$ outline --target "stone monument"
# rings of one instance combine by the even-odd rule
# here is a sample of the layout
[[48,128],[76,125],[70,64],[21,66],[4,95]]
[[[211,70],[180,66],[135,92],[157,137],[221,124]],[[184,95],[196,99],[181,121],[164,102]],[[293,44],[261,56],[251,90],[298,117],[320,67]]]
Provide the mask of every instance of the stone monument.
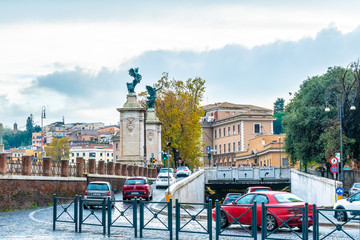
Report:
[[147,104],[148,108],[146,116],[146,141],[147,149],[146,156],[147,154],[147,159],[155,158],[156,160],[155,164],[162,164],[161,153],[161,128],[162,122],[157,118],[156,113],[154,108],[156,97],[156,92],[162,88],[163,86],[157,89],[153,87],[149,86],[146,86],[147,91],[149,95],[148,97]]
[[134,79],[131,83],[127,83],[128,92],[127,96],[127,100],[123,107],[117,109],[120,113],[120,132],[119,153],[119,157],[117,161],[124,164],[128,164],[143,165],[144,161],[145,143],[144,134],[145,136],[145,113],[146,109],[141,106],[137,101],[137,96],[134,90],[136,85],[141,81],[142,77],[138,72],[138,68],[132,68],[128,71],[130,76],[134,77]]

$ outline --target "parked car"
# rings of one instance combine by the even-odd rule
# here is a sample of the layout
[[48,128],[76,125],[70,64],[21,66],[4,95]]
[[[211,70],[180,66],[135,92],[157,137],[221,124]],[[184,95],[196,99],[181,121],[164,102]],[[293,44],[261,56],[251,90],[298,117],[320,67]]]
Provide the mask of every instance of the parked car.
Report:
[[249,187],[245,190],[244,194],[251,193],[249,192],[265,191],[271,191],[273,190],[269,187],[263,186],[251,186],[253,187]]
[[350,196],[358,192],[360,192],[360,183],[353,183],[349,190],[349,196]]
[[349,215],[355,215],[355,214],[360,216],[360,192],[358,192],[345,199],[338,200],[334,205],[333,209],[353,210],[355,211],[338,211],[334,212],[334,217],[339,221],[347,221]]
[[[279,220],[285,221],[290,220],[287,223],[288,226],[302,228],[302,212],[298,213],[297,209],[291,209],[294,207],[304,207],[305,203],[302,199],[291,193],[275,191],[264,191],[262,192],[252,192],[244,195],[230,204],[222,205],[220,211],[220,222],[221,228],[225,228],[236,219],[240,224],[251,225],[252,218],[251,217],[251,211],[247,211],[249,207],[249,204],[253,204],[255,200],[257,203],[257,226],[261,226],[262,203],[264,202],[265,206],[284,207],[287,208],[271,208],[267,215],[267,225],[266,227],[268,231],[273,231],[283,223]],[[312,204],[308,204],[308,220],[309,228],[313,223],[313,219]],[[213,220],[216,221],[216,210],[214,207],[212,214]]]
[[223,202],[223,204],[227,204],[230,203],[235,200],[241,197],[243,195],[240,193],[228,193],[225,198]]
[[166,174],[159,174],[156,180],[156,188],[165,187],[167,187],[169,183],[169,185],[175,184],[176,180],[173,174],[170,174],[169,176]]
[[149,181],[146,177],[128,177],[124,184],[122,191],[123,199],[124,200],[129,200],[136,197],[139,198],[143,198],[149,201],[152,200],[153,196],[153,190],[151,185]]
[[[109,182],[99,181],[95,181],[89,183],[84,193],[84,200],[101,200],[110,198],[113,202],[115,200],[115,193],[114,195],[115,188],[114,190]],[[84,208],[95,206],[101,206],[102,203],[99,201],[85,201]],[[114,202],[111,207],[114,207]]]
[[176,171],[176,177],[187,177],[191,175],[191,170],[186,166],[181,166],[177,168]]

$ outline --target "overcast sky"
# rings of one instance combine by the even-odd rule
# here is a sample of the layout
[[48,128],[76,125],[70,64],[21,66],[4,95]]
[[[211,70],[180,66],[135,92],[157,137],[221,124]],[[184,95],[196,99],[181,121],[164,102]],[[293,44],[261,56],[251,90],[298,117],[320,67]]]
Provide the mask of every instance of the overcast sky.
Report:
[[119,120],[119,114],[116,109],[125,103],[127,91],[126,83],[133,80],[128,74],[128,68],[138,67],[143,80],[136,87],[135,92],[145,91],[145,85],[151,85],[161,78],[162,72],[168,72],[171,79],[184,80],[188,78],[200,77],[206,80],[206,92],[203,104],[225,101],[240,104],[251,104],[272,109],[274,102],[279,96],[289,101],[289,92],[297,92],[301,83],[308,77],[325,73],[329,66],[344,66],[360,57],[360,1],[281,1],[239,1],[213,1],[209,0],[191,1],[105,1],[86,0],[80,1],[64,0],[60,1],[19,1],[0,1],[0,123],[10,127],[16,122],[21,129],[29,115],[33,113],[35,123],[40,125],[41,106],[46,106],[47,116],[43,125],[65,118],[65,122],[102,122],[115,125]]

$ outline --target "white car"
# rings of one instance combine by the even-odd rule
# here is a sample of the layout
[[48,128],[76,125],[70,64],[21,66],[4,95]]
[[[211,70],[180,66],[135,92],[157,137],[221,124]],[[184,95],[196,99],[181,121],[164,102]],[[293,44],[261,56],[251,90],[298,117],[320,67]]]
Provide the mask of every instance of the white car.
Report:
[[186,166],[181,166],[177,168],[176,171],[176,177],[187,177],[191,175],[191,170]]
[[334,217],[339,221],[347,221],[349,215],[356,215],[360,216],[360,192],[357,193],[345,199],[342,199],[336,202],[333,208],[335,209],[354,210],[352,211],[335,211],[334,213]]
[[159,173],[156,180],[156,188],[162,187],[166,187],[175,183],[176,181],[176,180],[173,174],[169,174],[169,175],[166,173]]

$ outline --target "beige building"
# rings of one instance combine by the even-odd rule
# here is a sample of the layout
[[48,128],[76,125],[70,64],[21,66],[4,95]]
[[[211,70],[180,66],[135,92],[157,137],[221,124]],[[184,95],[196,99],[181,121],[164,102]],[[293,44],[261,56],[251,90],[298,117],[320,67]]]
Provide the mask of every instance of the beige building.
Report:
[[113,147],[112,145],[104,144],[106,145],[100,144],[92,144],[90,145],[83,145],[77,146],[75,145],[70,147],[70,163],[72,164],[76,163],[76,158],[78,157],[82,157],[85,161],[87,164],[88,159],[95,159],[97,163],[98,161],[102,160],[106,162],[112,162],[114,154],[113,153]]
[[[218,166],[235,166],[235,157],[238,153],[247,151],[249,142],[249,140],[262,135],[269,135],[273,134],[273,122],[275,119],[272,115],[272,110],[251,105],[243,105],[224,102],[204,106],[205,116],[201,120],[201,124],[203,131],[203,142],[205,146],[210,146],[212,155],[212,157],[210,165],[216,164]],[[208,151],[204,150],[204,165],[208,167]]]
[[251,139],[249,142],[249,146],[245,152],[237,153],[235,157],[236,166],[277,166],[288,167],[290,163],[288,156],[283,149],[283,142],[286,135],[264,135]]

